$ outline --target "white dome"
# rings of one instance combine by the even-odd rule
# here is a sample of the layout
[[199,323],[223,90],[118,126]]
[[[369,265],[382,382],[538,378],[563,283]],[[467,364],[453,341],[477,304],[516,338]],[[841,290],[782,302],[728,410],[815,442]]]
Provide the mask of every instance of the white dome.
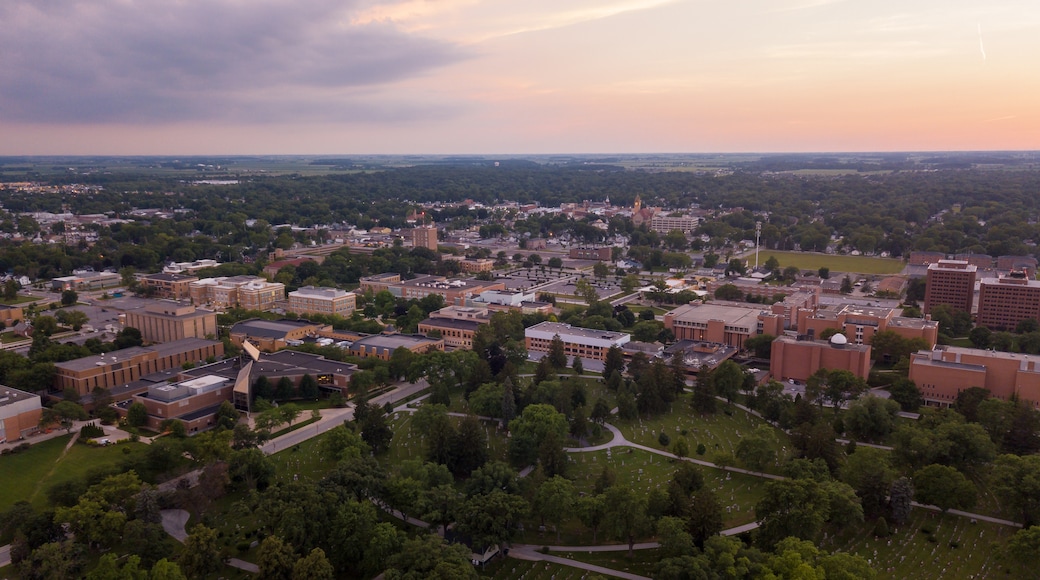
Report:
[[845,335],[839,333],[834,335],[830,339],[830,344],[837,346],[845,345],[849,342]]

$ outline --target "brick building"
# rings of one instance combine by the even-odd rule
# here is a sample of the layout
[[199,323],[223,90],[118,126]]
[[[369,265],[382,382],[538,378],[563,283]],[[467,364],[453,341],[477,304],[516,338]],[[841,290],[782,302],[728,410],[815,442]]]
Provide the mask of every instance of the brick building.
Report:
[[187,338],[149,347],[134,347],[69,361],[55,363],[57,370],[53,386],[53,391],[59,393],[68,388],[72,388],[82,397],[96,388],[112,389],[136,381],[146,375],[181,367],[186,363],[194,364],[207,359],[223,356],[224,346],[221,341]]
[[288,294],[289,300],[288,311],[298,314],[312,314],[337,315],[345,318],[350,317],[356,308],[356,297],[354,293],[335,288],[323,287],[304,286]]
[[200,280],[196,276],[172,273],[158,273],[154,274],[146,274],[138,277],[138,282],[143,286],[151,290],[155,297],[176,300],[184,300],[190,298],[190,283]]
[[977,266],[962,260],[941,260],[928,266],[924,306],[923,312],[928,314],[935,305],[946,304],[954,308],[967,312],[972,312]]
[[771,344],[770,373],[775,379],[804,381],[821,369],[834,370],[846,370],[865,380],[868,376],[871,365],[871,349],[869,345],[849,344],[843,334],[836,334],[827,341],[809,339],[804,336],[797,337],[785,336],[779,337]]
[[762,334],[777,336],[784,332],[784,315],[775,313],[770,308],[749,304],[716,301],[705,303],[694,303],[681,306],[665,314],[664,319],[665,327],[673,332],[676,340],[688,340],[719,343],[742,349],[746,339]]
[[1017,271],[999,278],[985,278],[980,281],[977,320],[977,324],[995,330],[1013,330],[1020,321],[1031,319],[1040,320],[1040,281],[1028,278],[1025,272]]
[[229,277],[207,278],[190,283],[189,290],[192,303],[198,305],[210,305],[217,308],[239,307],[244,309],[265,311],[274,308],[275,304],[285,300],[285,287],[282,283],[271,282],[259,277],[242,275]]
[[185,305],[175,302],[162,301],[142,308],[126,311],[125,316],[125,326],[137,328],[146,342],[153,343],[171,342],[187,338],[215,338],[218,334],[216,315],[213,311],[198,309],[192,305]]
[[487,308],[464,307],[450,306],[431,313],[428,318],[419,323],[418,330],[419,334],[429,335],[430,332],[438,332],[446,347],[471,349],[473,344],[473,337],[479,326],[490,323],[490,312]]
[[577,357],[590,359],[605,360],[607,351],[613,346],[622,347],[631,340],[630,334],[625,333],[581,328],[562,323],[550,322],[543,322],[525,329],[525,344],[528,351],[548,352],[550,344],[557,335],[563,343],[565,352],[569,358]]
[[229,331],[229,337],[232,343],[240,348],[247,339],[251,342],[260,350],[266,352],[272,352],[283,349],[292,341],[298,341],[308,337],[317,336],[318,332],[324,329],[324,325],[310,322],[305,320],[275,320],[251,319],[236,323]]
[[404,348],[418,354],[423,354],[435,351],[443,351],[445,343],[442,339],[435,339],[420,335],[415,335],[391,333],[366,336],[352,343],[349,349],[350,354],[361,358],[374,357],[384,360],[389,360],[395,350],[399,348]]
[[41,399],[39,395],[0,385],[0,443],[12,442],[35,433],[39,430],[39,425],[42,414]]
[[415,248],[425,248],[435,252],[438,251],[438,229],[434,226],[422,226],[412,229],[412,246]]
[[922,397],[928,404],[943,406],[952,405],[961,391],[973,387],[981,387],[990,390],[992,396],[1004,400],[1015,397],[1036,407],[1040,401],[1040,356],[947,346],[938,346],[931,350],[917,352],[911,355],[909,377],[921,391]]
[[607,261],[611,261],[612,247],[580,247],[578,248],[571,248],[568,253],[569,258],[573,259]]
[[873,307],[850,304],[841,305],[822,305],[813,310],[801,310],[798,314],[797,334],[818,337],[827,329],[839,330],[851,344],[870,344],[872,336],[880,332],[891,331],[906,339],[923,339],[930,348],[936,344],[938,336],[938,323],[927,319],[901,317],[899,309],[883,307]]

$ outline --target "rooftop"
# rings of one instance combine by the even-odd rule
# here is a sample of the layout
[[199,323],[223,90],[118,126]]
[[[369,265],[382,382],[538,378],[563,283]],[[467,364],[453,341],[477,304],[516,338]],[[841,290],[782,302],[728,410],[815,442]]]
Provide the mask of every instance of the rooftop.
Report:
[[305,286],[289,293],[289,296],[308,297],[313,297],[327,299],[332,299],[346,296],[353,293],[341,289],[329,287],[323,287]]
[[0,407],[35,398],[39,398],[39,395],[0,385]]
[[321,326],[319,324],[303,320],[292,320],[284,319],[275,321],[259,319],[250,319],[234,324],[230,330],[230,334],[242,334],[253,337],[274,338],[284,338],[287,333],[301,328]]

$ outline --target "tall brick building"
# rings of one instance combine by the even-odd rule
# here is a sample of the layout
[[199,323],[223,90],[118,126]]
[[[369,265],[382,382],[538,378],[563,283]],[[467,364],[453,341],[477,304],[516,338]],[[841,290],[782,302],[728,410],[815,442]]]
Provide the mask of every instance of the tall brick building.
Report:
[[924,312],[929,314],[934,306],[944,303],[964,312],[972,312],[977,266],[962,260],[941,260],[928,266],[924,308]]
[[977,324],[996,330],[1014,329],[1019,322],[1030,319],[1040,320],[1040,281],[1029,279],[1025,272],[1012,272],[1010,275],[998,278],[983,278],[980,283],[980,288]]

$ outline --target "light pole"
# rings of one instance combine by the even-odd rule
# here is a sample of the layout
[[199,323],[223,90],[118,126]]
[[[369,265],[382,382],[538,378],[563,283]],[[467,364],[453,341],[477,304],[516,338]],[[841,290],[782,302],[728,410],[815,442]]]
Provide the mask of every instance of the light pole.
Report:
[[756,234],[756,255],[755,270],[757,271],[759,264],[759,255],[760,237],[762,225],[761,221],[757,221],[755,226]]

